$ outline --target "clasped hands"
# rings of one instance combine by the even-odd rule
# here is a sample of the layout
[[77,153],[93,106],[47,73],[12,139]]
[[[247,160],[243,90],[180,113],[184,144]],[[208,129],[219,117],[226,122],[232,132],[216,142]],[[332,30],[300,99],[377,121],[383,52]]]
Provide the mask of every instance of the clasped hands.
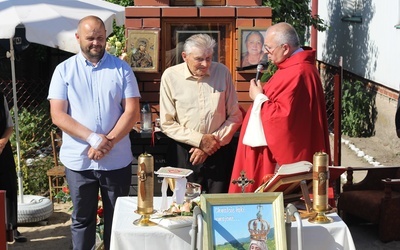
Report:
[[105,155],[109,153],[109,150],[110,152],[114,145],[115,144],[111,141],[115,138],[113,137],[109,137],[105,135],[101,134],[98,134],[101,138],[102,139],[100,143],[97,147],[96,149],[92,147],[89,148],[88,153],[88,157],[93,160],[98,160],[102,159]]
[[219,148],[220,150],[220,145],[219,141],[214,135],[210,134],[204,134],[202,138],[199,148],[194,147],[190,149],[189,153],[191,153],[190,160],[192,164],[192,165],[196,165],[204,163],[208,156],[210,156],[215,153]]

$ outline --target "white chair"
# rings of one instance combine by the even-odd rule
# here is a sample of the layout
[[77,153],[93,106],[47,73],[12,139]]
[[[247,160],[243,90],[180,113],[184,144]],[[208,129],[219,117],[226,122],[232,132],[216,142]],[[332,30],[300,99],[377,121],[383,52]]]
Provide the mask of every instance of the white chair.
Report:
[[191,250],[202,250],[203,238],[203,219],[200,207],[196,206],[193,210],[193,218],[192,229],[190,230],[191,240]]

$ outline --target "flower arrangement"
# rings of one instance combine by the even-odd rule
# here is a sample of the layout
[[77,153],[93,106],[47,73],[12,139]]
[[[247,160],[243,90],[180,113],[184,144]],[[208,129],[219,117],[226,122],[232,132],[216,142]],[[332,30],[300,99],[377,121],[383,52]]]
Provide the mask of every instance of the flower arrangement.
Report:
[[102,199],[100,195],[98,195],[98,200],[99,202],[97,212],[96,230],[96,234],[97,238],[101,241],[103,241],[104,229],[104,213],[103,208]]
[[200,206],[199,203],[200,199],[194,199],[190,200],[186,200],[183,204],[178,204],[175,202],[172,203],[170,207],[166,212],[166,214],[174,215],[174,216],[178,215],[185,216],[192,216],[193,214],[193,210],[196,206]]
[[124,52],[126,55],[125,50],[125,43],[124,39],[121,41],[120,42],[115,34],[107,39],[106,47],[106,51],[111,54],[118,57],[123,56]]

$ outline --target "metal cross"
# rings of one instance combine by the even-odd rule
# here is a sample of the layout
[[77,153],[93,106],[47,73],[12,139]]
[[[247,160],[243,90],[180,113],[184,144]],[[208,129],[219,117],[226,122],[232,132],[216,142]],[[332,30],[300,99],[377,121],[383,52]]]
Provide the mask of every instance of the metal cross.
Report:
[[240,188],[241,186],[242,193],[244,193],[245,189],[246,186],[254,183],[254,180],[252,179],[248,179],[245,174],[246,174],[246,172],[242,170],[240,173],[240,177],[236,180],[232,180],[233,185],[234,184],[237,184]]

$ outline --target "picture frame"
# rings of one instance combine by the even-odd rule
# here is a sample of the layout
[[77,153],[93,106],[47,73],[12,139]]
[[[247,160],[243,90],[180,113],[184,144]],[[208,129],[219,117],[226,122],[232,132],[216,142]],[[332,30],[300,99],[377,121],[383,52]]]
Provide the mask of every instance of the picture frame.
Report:
[[252,69],[256,70],[256,67],[264,54],[266,53],[264,46],[265,34],[268,27],[238,27],[238,58],[237,62],[238,62],[237,66],[238,70]]
[[127,32],[126,47],[127,51],[127,62],[132,68],[133,72],[158,72],[159,56],[159,37],[160,29],[128,29]]
[[280,192],[269,192],[267,193],[252,193],[230,194],[202,194],[200,197],[200,205],[202,212],[204,223],[204,230],[203,245],[205,249],[250,249],[250,244],[256,244],[260,247],[265,246],[265,249],[286,249],[286,234],[284,218],[284,211],[283,194]]
[[[220,35],[220,31],[216,30],[217,31],[205,30],[180,30],[176,31],[176,38],[177,44],[181,44],[183,45],[185,43],[186,39],[195,34],[207,34],[211,36],[216,42],[216,45],[214,49],[213,57],[212,61],[219,62],[220,52],[219,47]],[[179,49],[176,50],[176,64],[182,63],[183,59],[181,55],[183,47],[184,46],[178,46]]]

